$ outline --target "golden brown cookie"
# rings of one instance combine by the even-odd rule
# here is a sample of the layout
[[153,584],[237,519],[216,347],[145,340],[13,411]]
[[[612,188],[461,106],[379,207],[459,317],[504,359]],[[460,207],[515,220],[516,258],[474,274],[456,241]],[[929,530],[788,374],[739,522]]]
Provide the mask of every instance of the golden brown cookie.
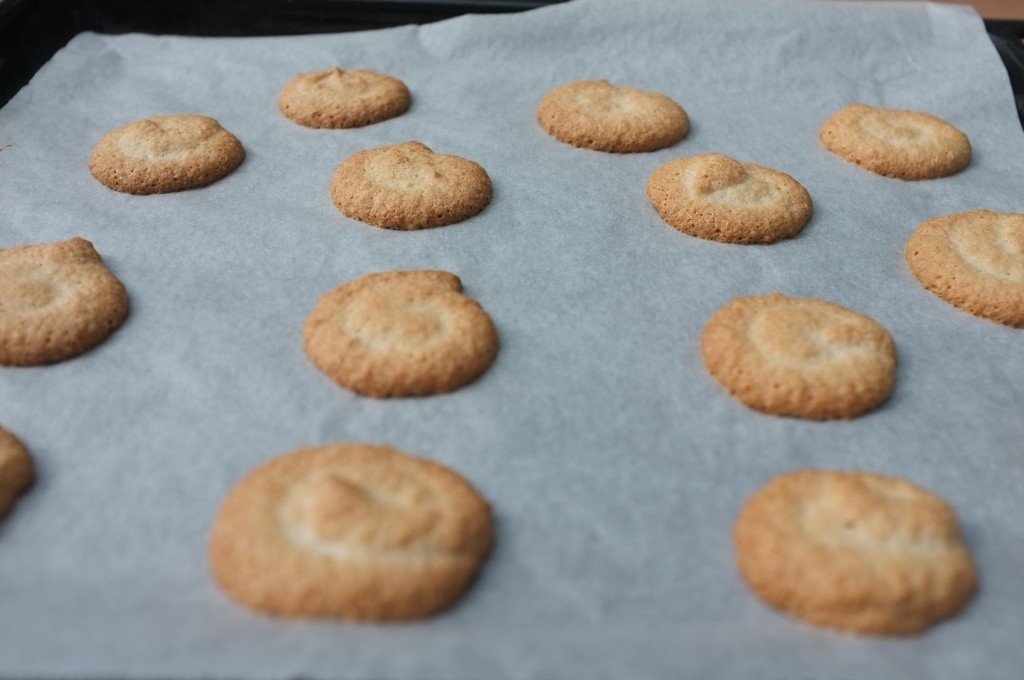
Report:
[[81,237],[66,241],[0,249],[0,365],[17,366],[51,363],[74,357],[102,342],[122,324],[128,312],[128,298],[123,285],[105,266],[91,243]]
[[1024,328],[1024,215],[977,210],[925,220],[911,236],[906,245],[905,258],[910,270],[924,287],[942,299],[971,314],[1011,326]]
[[18,498],[34,482],[34,467],[26,447],[12,434],[0,426],[0,518],[7,514]]
[[295,122],[308,127],[337,129],[359,127],[376,123],[400,115],[408,110],[411,100],[409,90],[403,82],[395,78],[366,70],[343,70],[336,67],[327,71],[299,74],[284,86],[280,94],[278,102],[279,108],[284,115]]
[[666,95],[625,87],[617,87],[604,80],[574,82],[552,89],[541,101],[537,110],[537,122],[549,134],[560,141],[577,147],[617,153],[651,151],[671,146],[684,138],[689,130],[689,119],[682,107]]
[[883,327],[868,317],[823,300],[789,298],[777,293],[771,295],[736,298],[716,312],[707,324],[701,339],[701,350],[706,368],[727,392],[748,407],[770,414],[818,420],[852,418],[875,409],[888,399],[893,389],[896,365],[896,350],[891,336]]
[[490,505],[461,476],[437,463],[409,456],[389,447],[360,444],[337,444],[300,450],[273,460],[250,472],[228,495],[214,524],[209,550],[214,579],[231,598],[256,611],[289,618],[327,617],[369,621],[413,619],[429,616],[454,604],[472,581],[493,544]]
[[816,625],[862,634],[914,635],[961,610],[975,590],[976,578],[971,558],[962,542],[954,509],[944,500],[905,480],[870,473],[806,470],[778,476],[757,492],[744,507],[734,529],[738,569],[750,588],[771,606]]
[[653,206],[669,225],[692,236],[728,243],[769,243],[796,235],[809,220],[812,212],[812,201],[806,189],[789,175],[766,167],[740,162],[720,154],[706,154],[669,161],[649,177],[647,192]]
[[467,219],[482,211],[491,200],[492,186],[488,175],[480,165],[460,157],[435,153],[419,142],[406,143],[357,152],[340,164],[331,183],[332,199],[337,209],[349,217],[379,227],[398,230],[414,230],[447,225]]
[[113,190],[134,194],[166,193],[202,187],[217,181],[235,170],[244,161],[245,153],[240,141],[212,118],[196,115],[154,116],[133,122],[104,135],[94,149],[88,166],[94,177]]
[[463,294],[461,282],[457,276],[444,271],[395,271],[367,275],[325,293],[309,316],[304,329],[305,350],[311,361],[336,383],[360,395],[382,398],[427,395],[452,391],[475,380],[488,369],[496,356],[499,345],[498,336],[491,319],[476,301]]
[[831,116],[821,127],[819,135],[821,143],[831,152],[870,171],[884,176],[909,180],[921,180],[943,177],[959,172],[970,163],[972,150],[967,136],[952,125],[930,114],[904,110],[876,108],[858,103],[849,105]]

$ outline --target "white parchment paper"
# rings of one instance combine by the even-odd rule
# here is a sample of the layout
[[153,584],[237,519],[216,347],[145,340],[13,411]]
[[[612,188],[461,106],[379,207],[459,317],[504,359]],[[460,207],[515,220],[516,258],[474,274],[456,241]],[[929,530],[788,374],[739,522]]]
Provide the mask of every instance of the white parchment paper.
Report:
[[[520,15],[461,18],[433,25],[337,36],[237,39],[80,35],[0,112],[0,247],[86,236],[128,288],[132,307],[127,324],[98,349],[61,365],[0,371],[0,422],[30,445],[39,469],[39,483],[0,526],[0,677],[95,676],[209,678],[829,678],[1021,678],[1024,674],[1024,333],[962,313],[922,289],[904,267],[904,241],[925,218],[974,208],[1024,212],[1024,143],[1004,69],[973,10],[949,6],[582,0]],[[243,611],[217,592],[204,555],[210,524],[225,493],[248,469],[292,449],[338,441],[379,441],[453,466],[481,489],[496,509],[497,548],[468,596],[452,610],[427,622],[381,626],[279,622]],[[817,630],[772,611],[746,590],[733,568],[732,524],[746,498],[776,474],[804,467],[863,469],[910,478],[954,503],[980,572],[981,590],[963,614],[914,640],[870,639]],[[302,355],[301,326],[321,293],[367,272],[437,267],[456,272],[497,323],[503,344],[497,363],[480,381],[449,396],[385,401],[358,398],[330,383]],[[874,317],[894,334],[901,355],[895,396],[882,410],[851,422],[816,423],[762,416],[731,400],[703,370],[698,338],[709,315],[735,296],[774,292],[828,299]],[[644,195],[648,174],[673,157],[716,151],[788,172],[809,188],[816,214],[799,238],[769,246],[728,246],[684,236],[663,224]],[[479,216],[457,225],[415,233],[388,232],[344,218],[331,204],[328,186],[336,164],[357,150],[412,140],[480,162],[495,182],[494,202]],[[111,192],[89,176],[87,158],[100,135],[137,118],[170,113],[210,114],[241,139],[249,155],[238,171],[204,190],[140,197]],[[652,154],[614,155],[575,149],[549,138],[533,120],[537,101],[554,86],[591,77],[665,93],[688,109],[694,129],[681,144]],[[816,131],[829,114],[853,101],[932,112],[967,132],[975,149],[971,166],[955,177],[912,184],[872,175],[824,151]],[[308,130],[285,119],[275,107],[279,90],[295,73],[332,67],[375,69],[404,79],[415,99],[406,116],[348,132]]]

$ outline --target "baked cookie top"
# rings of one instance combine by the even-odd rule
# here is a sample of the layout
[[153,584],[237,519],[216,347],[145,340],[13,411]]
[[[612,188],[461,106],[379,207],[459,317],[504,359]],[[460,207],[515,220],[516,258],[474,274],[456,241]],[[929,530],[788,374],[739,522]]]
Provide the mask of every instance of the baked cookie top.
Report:
[[436,462],[409,456],[389,447],[360,444],[338,444],[302,450],[274,459],[250,472],[227,496],[214,523],[209,549],[212,571],[220,587],[236,601],[254,610],[282,617],[328,617],[372,621],[425,618],[453,604],[469,585],[492,546],[491,507],[461,476]]
[[336,67],[326,71],[299,74],[285,85],[280,94],[278,102],[279,108],[284,115],[295,122],[308,127],[337,129],[359,127],[376,123],[400,115],[408,110],[411,100],[409,90],[403,82],[395,78],[367,70],[343,70]]
[[339,211],[351,218],[379,227],[398,230],[413,230],[447,225],[467,219],[481,212],[491,200],[492,184],[485,170],[475,162],[453,155],[437,154],[419,142],[406,143],[357,152],[341,163],[336,171],[331,184],[332,200]]
[[924,287],[942,299],[971,314],[1011,326],[1024,328],[1024,215],[978,210],[929,219],[922,223],[908,240],[905,250],[905,259],[912,273]]
[[244,161],[245,153],[240,141],[212,118],[198,115],[173,115],[153,117],[133,122],[103,136],[94,149],[89,162],[89,169],[95,178],[113,190],[134,194],[166,193],[202,187],[217,181],[235,170]]
[[497,332],[489,316],[476,301],[463,294],[461,282],[457,276],[444,271],[395,271],[366,275],[326,293],[311,312],[304,329],[305,351],[312,362],[336,383],[360,395],[382,398],[427,395],[452,391],[475,380],[487,370],[497,355],[499,344]]
[[776,294],[736,298],[716,312],[708,322],[701,339],[701,350],[707,370],[729,394],[748,407],[770,414],[818,420],[853,418],[875,409],[887,400],[893,390],[896,366],[896,349],[891,335],[880,325],[868,317],[832,303],[820,300],[792,298]]
[[122,324],[128,312],[128,299],[124,286],[105,266],[91,243],[81,237],[65,241],[47,244],[29,245],[0,249],[0,365],[16,366],[46,364],[74,357],[102,342]]
[[970,162],[972,150],[967,136],[952,125],[930,114],[913,111],[876,108],[859,103],[847,106],[828,118],[822,126],[819,135],[821,143],[831,152],[876,174],[907,180],[920,180],[938,178],[954,174],[965,168]]
[[0,519],[4,516],[14,504],[18,497],[34,482],[34,466],[27,450],[20,440],[11,433],[0,427]]
[[734,533],[739,571],[751,589],[770,605],[813,624],[861,634],[913,635],[961,610],[975,590],[976,578],[971,558],[962,541],[955,512],[944,500],[905,480],[870,473],[806,470],[777,476],[750,499],[737,520]]
[[557,87],[544,96],[540,102],[536,113],[538,122],[547,133],[560,141],[577,147],[617,153],[651,151],[671,146],[684,138],[689,130],[689,119],[683,108],[670,98],[662,94],[625,87],[618,87],[604,80],[574,82]]
[[652,204],[664,221],[678,230],[696,237],[728,243],[769,243],[796,235],[809,220],[812,212],[812,201],[806,189],[789,175],[763,166],[740,162],[721,154],[705,154],[672,160],[659,168],[649,178],[647,192]]

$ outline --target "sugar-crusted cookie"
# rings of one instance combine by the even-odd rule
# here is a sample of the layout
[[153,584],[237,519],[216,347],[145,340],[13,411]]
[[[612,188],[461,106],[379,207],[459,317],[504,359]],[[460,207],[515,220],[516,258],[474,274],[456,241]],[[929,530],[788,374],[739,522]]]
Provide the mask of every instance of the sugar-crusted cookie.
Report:
[[242,163],[246,154],[239,140],[212,118],[198,115],[170,115],[153,117],[133,122],[104,135],[97,144],[90,159],[89,168],[94,177],[113,190],[134,194],[168,193],[206,186],[228,175]]
[[490,505],[459,475],[438,463],[409,456],[389,447],[360,444],[337,444],[300,450],[273,460],[250,472],[226,497],[213,528],[208,554],[216,581],[229,596],[253,610],[283,617],[327,617],[369,621],[412,619],[429,616],[454,604],[473,579],[493,544]]
[[560,141],[577,147],[617,153],[650,151],[671,146],[684,138],[689,130],[689,119],[683,108],[666,95],[625,87],[618,87],[604,80],[574,82],[552,89],[540,102],[536,113],[538,122],[547,133]]
[[337,129],[359,127],[376,123],[400,115],[408,110],[411,100],[409,90],[403,82],[393,77],[366,70],[343,70],[336,67],[326,71],[310,73],[301,73],[284,86],[278,100],[279,108],[284,115],[295,122],[308,127]]
[[871,473],[806,470],[777,476],[750,499],[739,516],[734,532],[738,569],[750,588],[770,605],[813,624],[861,634],[914,635],[962,609],[976,588],[976,576],[970,555],[962,542],[954,509],[942,499],[907,481]]
[[0,426],[0,518],[7,514],[18,498],[34,482],[34,466],[26,448],[18,438]]
[[820,129],[819,138],[824,147],[833,153],[872,172],[885,176],[907,180],[921,180],[943,177],[959,172],[970,163],[972,150],[967,136],[954,126],[930,114],[913,111],[877,108],[858,103],[845,107],[827,119]]
[[771,295],[736,298],[716,312],[707,324],[701,339],[701,350],[706,368],[728,393],[748,407],[771,414],[818,420],[852,418],[877,408],[889,398],[894,386],[897,352],[891,336],[883,327],[868,317],[823,300],[790,298],[776,293]]
[[1011,326],[1024,328],[1024,215],[977,210],[925,220],[910,237],[905,247],[905,259],[912,273],[924,287],[942,299],[971,314]]
[[0,366],[35,365],[56,362],[76,356],[102,342],[122,324],[128,312],[128,299],[124,286],[105,266],[91,243],[81,237],[66,241],[0,249]]
[[314,308],[305,325],[304,338],[306,354],[316,366],[338,384],[358,394],[377,398],[427,395],[452,391],[475,380],[488,369],[496,356],[499,345],[498,335],[489,316],[476,301],[463,294],[461,282],[457,276],[444,271],[394,271],[366,275],[326,293]]
[[721,154],[704,154],[670,161],[655,171],[649,178],[647,192],[654,208],[669,225],[692,236],[728,243],[769,243],[796,235],[809,220],[812,212],[812,201],[806,189],[789,175],[766,167],[740,162]]
[[477,163],[457,156],[438,154],[419,142],[406,143],[358,152],[341,163],[334,176],[331,185],[332,199],[337,209],[349,217],[379,227],[398,230],[413,230],[447,225],[467,219],[481,212],[491,200],[492,186],[486,171]]

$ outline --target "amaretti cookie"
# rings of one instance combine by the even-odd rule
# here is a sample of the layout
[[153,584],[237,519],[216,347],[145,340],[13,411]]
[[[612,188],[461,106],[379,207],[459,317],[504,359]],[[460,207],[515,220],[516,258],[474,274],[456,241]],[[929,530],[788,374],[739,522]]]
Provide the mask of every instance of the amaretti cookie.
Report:
[[34,481],[34,466],[27,450],[20,440],[11,433],[0,427],[0,518],[6,515],[20,496]]
[[905,250],[905,259],[912,273],[925,288],[944,300],[969,313],[1014,327],[1024,328],[1024,215],[977,210],[934,218],[924,221],[908,240]]
[[736,298],[716,312],[709,321],[702,335],[700,346],[706,368],[727,392],[746,406],[770,414],[817,420],[853,418],[877,408],[890,397],[894,384],[897,359],[895,345],[890,334],[873,319],[823,300],[791,298],[776,294]]
[[466,480],[441,464],[407,455],[388,447],[362,444],[337,444],[318,448],[303,449],[273,460],[250,472],[227,496],[213,525],[209,554],[213,575],[220,586],[232,599],[258,612],[289,618],[338,618],[366,621],[417,619],[435,614],[457,601],[476,575],[493,543],[490,505]]
[[206,186],[228,175],[244,161],[245,153],[240,141],[212,118],[199,115],[172,115],[153,117],[133,122],[104,135],[94,149],[88,166],[94,177],[113,190],[134,194],[168,193]]
[[122,324],[128,312],[128,299],[124,286],[104,265],[98,253],[89,241],[79,238],[48,244],[29,245],[0,249],[0,364],[10,366],[36,365],[56,362],[76,356],[102,342]]
[[475,162],[453,155],[438,154],[419,142],[408,142],[403,144],[360,151],[343,161],[337,169],[331,184],[332,201],[345,216],[379,227],[398,230],[414,230],[442,226],[465,220],[482,211],[492,199],[492,185],[486,171]]
[[668,161],[649,177],[647,192],[652,204],[664,221],[679,231],[701,238],[727,243],[750,244],[755,243],[766,244],[796,235],[809,221],[812,211],[812,201],[806,189],[789,175],[766,167],[740,162],[721,154],[705,154]]
[[871,473],[806,470],[778,476],[749,499],[737,521],[734,532],[738,570],[751,589],[771,606],[818,626],[862,634],[914,635],[961,610],[975,591],[976,576],[970,555],[962,541],[954,509],[939,497],[907,481]]
[[323,296],[308,317],[304,330],[305,351],[312,362],[336,383],[360,395],[382,398],[427,395],[452,391],[475,380],[488,369],[496,356],[499,345],[497,332],[489,316],[476,301],[462,293],[462,283],[456,275],[442,271],[394,271],[367,275],[338,287]]
[[652,151],[670,146],[682,140],[689,132],[689,119],[683,108],[666,95],[625,87],[618,87],[605,80],[591,80],[570,83],[553,89],[540,102],[536,114],[539,125],[555,139],[577,147],[618,153]]
[[922,180],[943,177],[959,172],[970,163],[972,151],[968,137],[957,128],[939,118],[927,113],[904,110],[876,108],[860,103],[845,107],[827,119],[820,129],[819,138],[825,148],[844,159],[872,172],[885,176],[907,180]]
[[408,110],[411,100],[409,90],[403,82],[395,78],[367,70],[343,70],[336,67],[326,71],[299,74],[283,87],[278,100],[279,108],[284,115],[295,122],[308,127],[337,129],[359,127],[376,123],[400,115]]

